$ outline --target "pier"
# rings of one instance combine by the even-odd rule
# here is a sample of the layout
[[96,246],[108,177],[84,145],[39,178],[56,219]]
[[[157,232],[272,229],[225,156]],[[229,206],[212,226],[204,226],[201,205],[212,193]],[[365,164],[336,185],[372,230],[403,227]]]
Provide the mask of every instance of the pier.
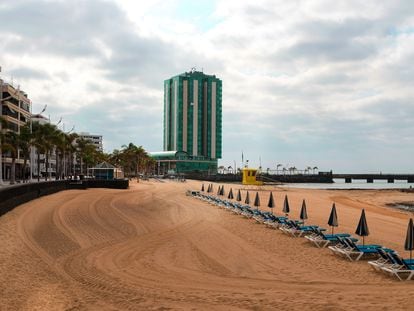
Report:
[[346,184],[347,183],[352,183],[353,180],[366,180],[368,184],[369,183],[373,183],[375,179],[376,180],[387,180],[388,183],[393,183],[397,180],[406,181],[409,183],[414,183],[414,174],[334,174],[331,176],[335,179],[344,179]]

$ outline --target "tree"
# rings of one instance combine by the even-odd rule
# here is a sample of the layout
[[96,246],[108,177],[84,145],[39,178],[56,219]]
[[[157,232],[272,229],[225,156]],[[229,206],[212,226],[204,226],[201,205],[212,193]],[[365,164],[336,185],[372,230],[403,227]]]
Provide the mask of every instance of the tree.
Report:
[[64,172],[65,176],[69,175],[74,175],[74,155],[76,152],[76,140],[79,136],[75,133],[67,133],[69,134],[65,134],[65,151],[68,157],[66,158],[65,156],[66,163],[65,167],[68,171]]
[[279,167],[280,167],[284,166],[281,164],[277,164],[276,169],[278,175],[279,173],[278,174],[279,171]]
[[142,146],[137,146],[132,143],[127,144],[129,145],[123,145],[121,151],[121,156],[123,167],[125,173],[129,172],[129,176],[133,176],[135,174],[136,177],[138,177],[140,169],[142,168],[142,164],[144,164],[145,160],[149,158],[148,155]]
[[[2,167],[2,151],[4,143],[4,128],[7,128],[7,121],[4,117],[0,116],[0,182],[2,182],[2,174],[3,174],[1,169]],[[1,110],[1,106],[0,104],[0,108]]]
[[[24,126],[20,128],[20,134],[19,147],[21,151],[22,156],[23,154],[24,161],[23,165],[21,169],[21,175],[23,180],[26,181],[28,176],[27,171],[27,163],[29,159],[32,141],[32,135],[31,131],[30,126],[29,124],[25,124]],[[30,174],[32,173],[30,168]]]
[[40,155],[44,153],[45,151],[45,146],[44,144],[45,140],[44,136],[43,125],[38,122],[33,122],[32,125],[32,146],[36,147],[37,159],[37,178],[39,182],[41,173],[40,172]]
[[54,149],[55,145],[55,138],[57,134],[58,136],[58,130],[56,126],[52,124],[48,123],[46,123],[42,125],[43,136],[44,140],[43,145],[44,143],[44,149],[46,158],[45,159],[46,172],[45,179],[47,182],[49,175],[49,162],[51,154]]
[[11,131],[9,131],[5,133],[4,138],[3,149],[9,152],[11,156],[12,160],[11,165],[11,169],[10,184],[14,184],[15,183],[16,175],[16,159],[18,155],[19,142],[20,138],[18,133]]

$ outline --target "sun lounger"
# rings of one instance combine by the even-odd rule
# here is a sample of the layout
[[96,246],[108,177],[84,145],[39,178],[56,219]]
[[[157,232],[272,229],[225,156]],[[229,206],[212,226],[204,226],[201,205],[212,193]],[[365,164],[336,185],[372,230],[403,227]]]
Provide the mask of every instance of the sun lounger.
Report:
[[[376,256],[374,257],[379,257],[378,250],[380,248],[387,252],[394,251],[389,249],[384,248],[380,245],[371,244],[369,245],[356,245],[352,240],[348,238],[344,238],[343,241],[349,246],[342,248],[337,248],[334,252],[335,254],[340,255],[352,261],[357,261],[362,258]],[[330,247],[331,251],[333,249]]]
[[291,235],[294,237],[299,237],[313,234],[315,229],[319,227],[316,225],[310,225],[302,226],[297,222],[292,220],[288,220],[286,225],[280,228],[284,233]]
[[[313,243],[316,247],[320,248],[324,248],[328,246],[329,245],[336,245],[334,246],[330,246],[333,247],[341,247],[341,238],[343,238],[347,237],[351,238],[356,242],[358,239],[350,237],[352,236],[348,233],[326,234],[322,232],[326,230],[327,229],[319,228],[314,228],[313,233],[313,234],[305,236],[305,237],[309,242]],[[348,247],[347,243],[346,245],[342,245],[342,247]]]
[[396,277],[401,281],[406,280],[410,280],[413,278],[414,274],[414,260],[406,259],[401,258],[398,254],[394,253],[389,254],[389,255],[393,263],[394,264],[386,265],[380,267],[380,270],[385,273]]
[[371,261],[368,261],[368,264],[377,271],[381,271],[380,270],[385,267],[390,267],[396,266],[396,262],[393,258],[394,253],[392,252],[386,252],[381,248],[379,248],[378,251],[379,258],[375,260]]

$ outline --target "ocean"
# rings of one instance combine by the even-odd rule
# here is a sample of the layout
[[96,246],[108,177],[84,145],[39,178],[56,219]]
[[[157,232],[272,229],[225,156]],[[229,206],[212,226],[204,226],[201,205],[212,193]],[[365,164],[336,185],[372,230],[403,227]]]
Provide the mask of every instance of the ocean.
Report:
[[372,183],[367,183],[366,180],[356,180],[351,183],[345,183],[343,179],[334,179],[334,183],[330,184],[322,183],[287,183],[283,185],[287,187],[297,188],[320,189],[407,189],[411,187],[414,187],[414,183],[407,183],[407,181],[399,181],[397,180],[393,183],[389,183],[385,180],[376,180]]

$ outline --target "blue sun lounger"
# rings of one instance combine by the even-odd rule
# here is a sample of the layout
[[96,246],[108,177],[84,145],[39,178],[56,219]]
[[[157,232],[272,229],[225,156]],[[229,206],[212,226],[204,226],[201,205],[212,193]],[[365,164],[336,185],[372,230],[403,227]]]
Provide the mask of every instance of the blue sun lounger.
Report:
[[396,277],[401,281],[406,280],[410,280],[413,278],[414,274],[414,260],[412,259],[404,259],[397,254],[395,253],[390,253],[389,256],[392,263],[392,264],[380,266],[380,270],[385,273]]
[[347,233],[327,234],[326,234],[322,231],[326,231],[326,229],[322,228],[314,228],[313,233],[313,234],[305,236],[305,238],[319,248],[324,248],[329,245],[335,244],[335,245],[341,242],[341,238],[343,238],[348,237],[352,239],[356,242],[358,239],[351,237],[351,235]]
[[[357,261],[365,257],[373,257],[371,256],[379,257],[378,249],[382,249],[386,252],[394,252],[392,249],[384,248],[380,245],[373,244],[367,245],[358,245],[351,239],[347,238],[343,238],[342,241],[349,246],[348,247],[342,248],[336,248],[335,254],[340,255],[352,261]],[[331,251],[333,249],[330,247]]]
[[285,225],[280,227],[279,229],[283,232],[291,235],[294,237],[300,237],[307,234],[312,234],[317,227],[319,226],[315,225],[309,225],[303,226],[299,224],[302,222],[291,220],[287,220]]

